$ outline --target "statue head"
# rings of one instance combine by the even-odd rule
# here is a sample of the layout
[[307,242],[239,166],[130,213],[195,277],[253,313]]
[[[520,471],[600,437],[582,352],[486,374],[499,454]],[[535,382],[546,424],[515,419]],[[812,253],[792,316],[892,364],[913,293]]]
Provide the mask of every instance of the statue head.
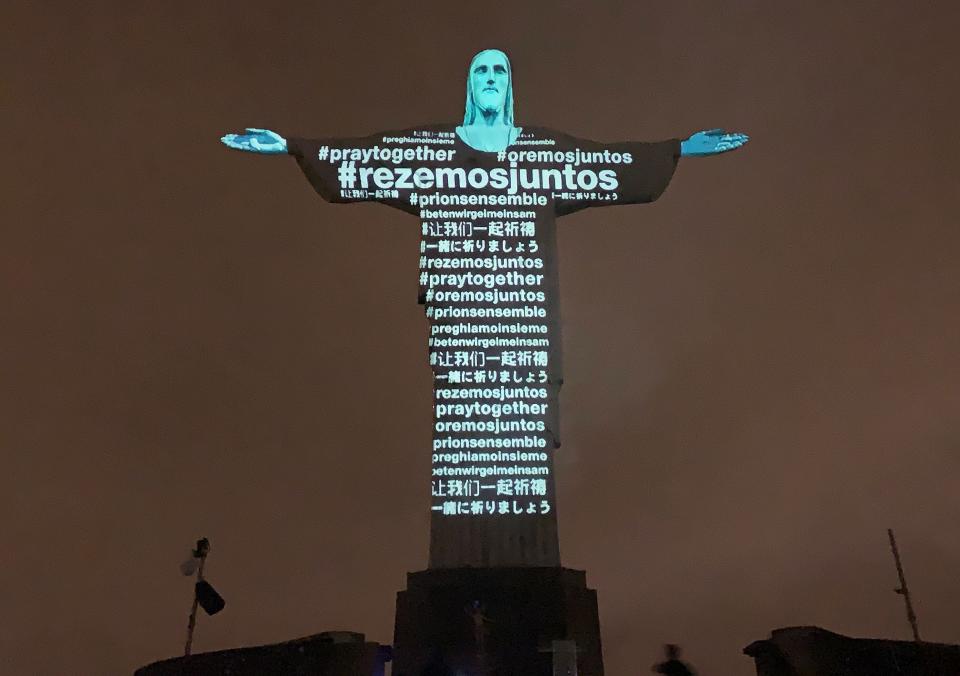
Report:
[[487,49],[479,52],[472,58],[468,71],[464,125],[473,124],[478,115],[495,113],[502,114],[502,123],[512,127],[514,118],[513,109],[512,74],[509,60],[504,52],[494,49]]

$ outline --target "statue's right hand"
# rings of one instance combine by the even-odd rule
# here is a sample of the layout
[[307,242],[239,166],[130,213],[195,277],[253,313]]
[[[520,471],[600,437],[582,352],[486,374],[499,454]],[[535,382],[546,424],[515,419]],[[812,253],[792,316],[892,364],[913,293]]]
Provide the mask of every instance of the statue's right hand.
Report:
[[266,154],[278,154],[287,152],[287,144],[285,139],[275,132],[266,129],[246,128],[246,134],[227,134],[221,137],[221,142],[231,148],[244,151]]

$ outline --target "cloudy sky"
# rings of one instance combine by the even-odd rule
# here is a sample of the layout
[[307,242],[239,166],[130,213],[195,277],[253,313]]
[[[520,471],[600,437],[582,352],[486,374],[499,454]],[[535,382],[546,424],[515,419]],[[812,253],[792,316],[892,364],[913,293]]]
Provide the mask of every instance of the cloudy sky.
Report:
[[955,2],[902,3],[770,2],[531,2],[512,5],[359,3],[29,3],[16,0],[0,30],[4,154],[0,208],[0,444],[5,470],[0,473],[0,660],[9,674],[116,675],[181,652],[191,589],[176,567],[199,535],[212,539],[208,575],[229,602],[221,616],[199,619],[196,651],[268,643],[341,627],[391,642],[395,593],[427,560],[431,379],[426,360],[426,323],[417,301],[417,220],[377,205],[329,205],[316,196],[290,158],[245,156],[222,148],[219,135],[256,125],[299,136],[353,136],[462,116],[465,65],[480,47],[501,47],[514,62],[518,120],[600,140],[660,140],[718,126],[751,134],[747,148],[720,158],[683,160],[667,193],[654,205],[580,212],[559,222],[565,366],[558,478],[562,562],[585,570],[599,597],[607,674],[644,673],[666,641],[677,642],[704,676],[754,673],[741,647],[781,626],[813,624],[852,636],[909,637],[885,530],[895,528],[925,639],[960,643],[960,410],[959,133]]

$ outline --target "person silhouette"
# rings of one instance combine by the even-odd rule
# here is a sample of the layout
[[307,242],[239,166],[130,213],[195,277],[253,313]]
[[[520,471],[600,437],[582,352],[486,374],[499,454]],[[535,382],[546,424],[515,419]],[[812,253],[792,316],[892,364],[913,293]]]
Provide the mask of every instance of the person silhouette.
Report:
[[663,662],[656,664],[652,667],[652,671],[669,676],[695,676],[696,672],[679,659],[680,651],[679,645],[671,644],[666,644],[664,647],[667,660]]

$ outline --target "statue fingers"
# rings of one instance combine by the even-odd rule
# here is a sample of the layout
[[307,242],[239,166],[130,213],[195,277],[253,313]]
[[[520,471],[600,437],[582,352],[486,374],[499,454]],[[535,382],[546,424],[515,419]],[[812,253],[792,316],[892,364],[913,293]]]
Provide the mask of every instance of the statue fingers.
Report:
[[229,147],[234,149],[243,150],[245,146],[238,140],[238,136],[234,134],[228,134],[221,138],[222,142]]
[[740,148],[744,143],[740,141],[731,141],[723,144],[723,148],[722,152],[734,150]]

